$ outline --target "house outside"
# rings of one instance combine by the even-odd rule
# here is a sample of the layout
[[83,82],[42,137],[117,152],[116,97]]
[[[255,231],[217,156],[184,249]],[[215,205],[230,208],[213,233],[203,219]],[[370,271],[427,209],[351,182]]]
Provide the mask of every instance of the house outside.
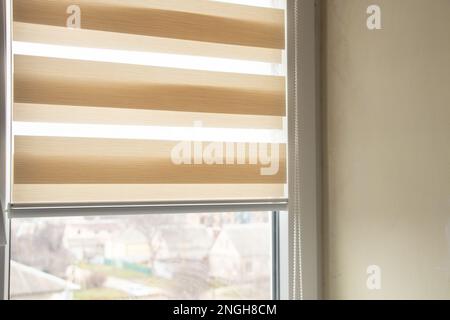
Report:
[[116,232],[108,238],[104,246],[104,255],[105,259],[115,262],[121,261],[125,263],[131,263],[144,265],[148,265],[151,255],[151,246],[146,236],[140,231],[133,227],[129,227],[123,231]]
[[64,246],[69,249],[74,256],[79,261],[88,261],[98,259],[104,255],[105,243],[109,241],[113,232],[117,231],[118,227],[114,222],[104,219],[96,221],[87,221],[79,219],[81,220],[77,223],[73,223],[65,225],[63,241]]
[[204,276],[207,267],[208,255],[214,240],[211,230],[201,225],[195,226],[172,227],[170,226],[161,228],[153,239],[153,247],[157,250],[153,266],[154,274],[161,277],[171,279],[175,273],[180,272],[180,269],[189,270],[196,270],[201,269],[201,275]]
[[224,226],[213,246],[209,255],[210,277],[226,282],[238,282],[242,283],[249,282],[254,282],[260,279],[270,277],[270,266],[271,260],[267,252],[271,252],[270,227],[268,224],[263,223],[259,224],[242,224],[228,225]]

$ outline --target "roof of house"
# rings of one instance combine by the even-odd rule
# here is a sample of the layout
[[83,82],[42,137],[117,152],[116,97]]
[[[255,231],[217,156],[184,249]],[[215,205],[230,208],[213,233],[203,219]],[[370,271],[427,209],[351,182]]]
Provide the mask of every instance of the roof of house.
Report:
[[133,227],[129,227],[125,229],[117,231],[113,234],[112,240],[119,243],[126,244],[145,243],[149,242],[148,241],[145,235],[140,231]]
[[14,261],[11,261],[10,268],[10,280],[11,296],[37,295],[42,294],[60,292],[66,290],[80,290],[79,286],[70,282],[50,274],[46,273],[35,268],[24,265]]
[[203,259],[208,253],[213,244],[213,237],[212,235],[205,226],[168,226],[160,228],[157,237],[164,242],[168,252],[162,252],[157,255],[157,258],[162,259],[179,258],[193,260]]
[[[266,223],[253,223],[249,224],[241,224],[225,225],[222,230],[218,238],[216,243],[220,243],[221,240],[228,239],[241,257],[256,256],[266,256],[271,250],[271,234],[270,225]],[[211,251],[214,255],[214,246]]]

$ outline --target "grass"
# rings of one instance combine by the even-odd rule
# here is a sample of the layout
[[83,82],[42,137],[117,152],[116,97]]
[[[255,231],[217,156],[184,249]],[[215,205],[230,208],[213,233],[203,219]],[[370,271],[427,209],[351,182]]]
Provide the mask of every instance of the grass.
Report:
[[146,277],[148,278],[142,280],[144,281],[140,282],[145,285],[159,288],[164,289],[170,288],[171,286],[172,281],[167,279],[155,277]]
[[96,265],[84,263],[81,263],[77,266],[82,269],[100,273],[106,276],[114,277],[132,281],[138,283],[152,287],[163,288],[170,287],[170,280],[160,278],[148,275],[135,271],[117,267],[104,265]]
[[124,299],[128,298],[127,294],[121,291],[113,289],[105,288],[95,288],[91,289],[88,289],[75,291],[74,294],[74,300],[111,300]]
[[94,265],[85,263],[81,263],[77,266],[83,269],[100,273],[105,275],[108,276],[122,278],[127,279],[131,279],[148,278],[149,276],[145,274],[131,270],[121,268],[112,266],[102,265]]
[[[106,276],[115,277],[136,282],[151,287],[158,288],[164,291],[172,288],[174,280],[166,279],[148,275],[135,271],[118,267],[105,265],[96,265],[85,263],[81,263],[77,266],[82,269],[100,273]],[[74,294],[76,300],[92,300],[101,299],[110,300],[127,298],[127,294],[117,290],[105,288],[100,288],[96,289],[91,289],[76,291]],[[225,299],[235,299],[240,297],[240,290],[245,289],[245,285],[242,289],[236,286],[227,286],[227,284],[217,279],[210,279],[209,284],[210,290],[214,290],[216,295],[224,298]]]

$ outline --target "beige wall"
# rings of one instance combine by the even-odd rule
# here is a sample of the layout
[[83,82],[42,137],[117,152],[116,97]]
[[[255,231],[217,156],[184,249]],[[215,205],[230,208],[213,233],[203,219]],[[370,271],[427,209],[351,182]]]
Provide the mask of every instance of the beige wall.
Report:
[[[323,60],[325,136],[325,198],[324,227],[325,297],[338,299],[395,298],[450,298],[450,0],[324,0],[323,17]],[[382,31],[369,31],[366,27],[366,8],[372,4],[380,4],[382,11]],[[382,290],[370,292],[366,287],[366,267],[373,264],[382,267]]]

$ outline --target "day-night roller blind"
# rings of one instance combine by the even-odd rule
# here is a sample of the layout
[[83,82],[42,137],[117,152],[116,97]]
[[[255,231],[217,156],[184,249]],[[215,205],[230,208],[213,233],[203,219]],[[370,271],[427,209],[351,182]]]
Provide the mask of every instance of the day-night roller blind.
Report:
[[284,63],[285,33],[285,13],[282,8],[255,6],[207,0],[13,0],[14,101],[13,106],[13,203],[54,203],[197,200],[266,199],[284,198],[286,190],[286,92]]

